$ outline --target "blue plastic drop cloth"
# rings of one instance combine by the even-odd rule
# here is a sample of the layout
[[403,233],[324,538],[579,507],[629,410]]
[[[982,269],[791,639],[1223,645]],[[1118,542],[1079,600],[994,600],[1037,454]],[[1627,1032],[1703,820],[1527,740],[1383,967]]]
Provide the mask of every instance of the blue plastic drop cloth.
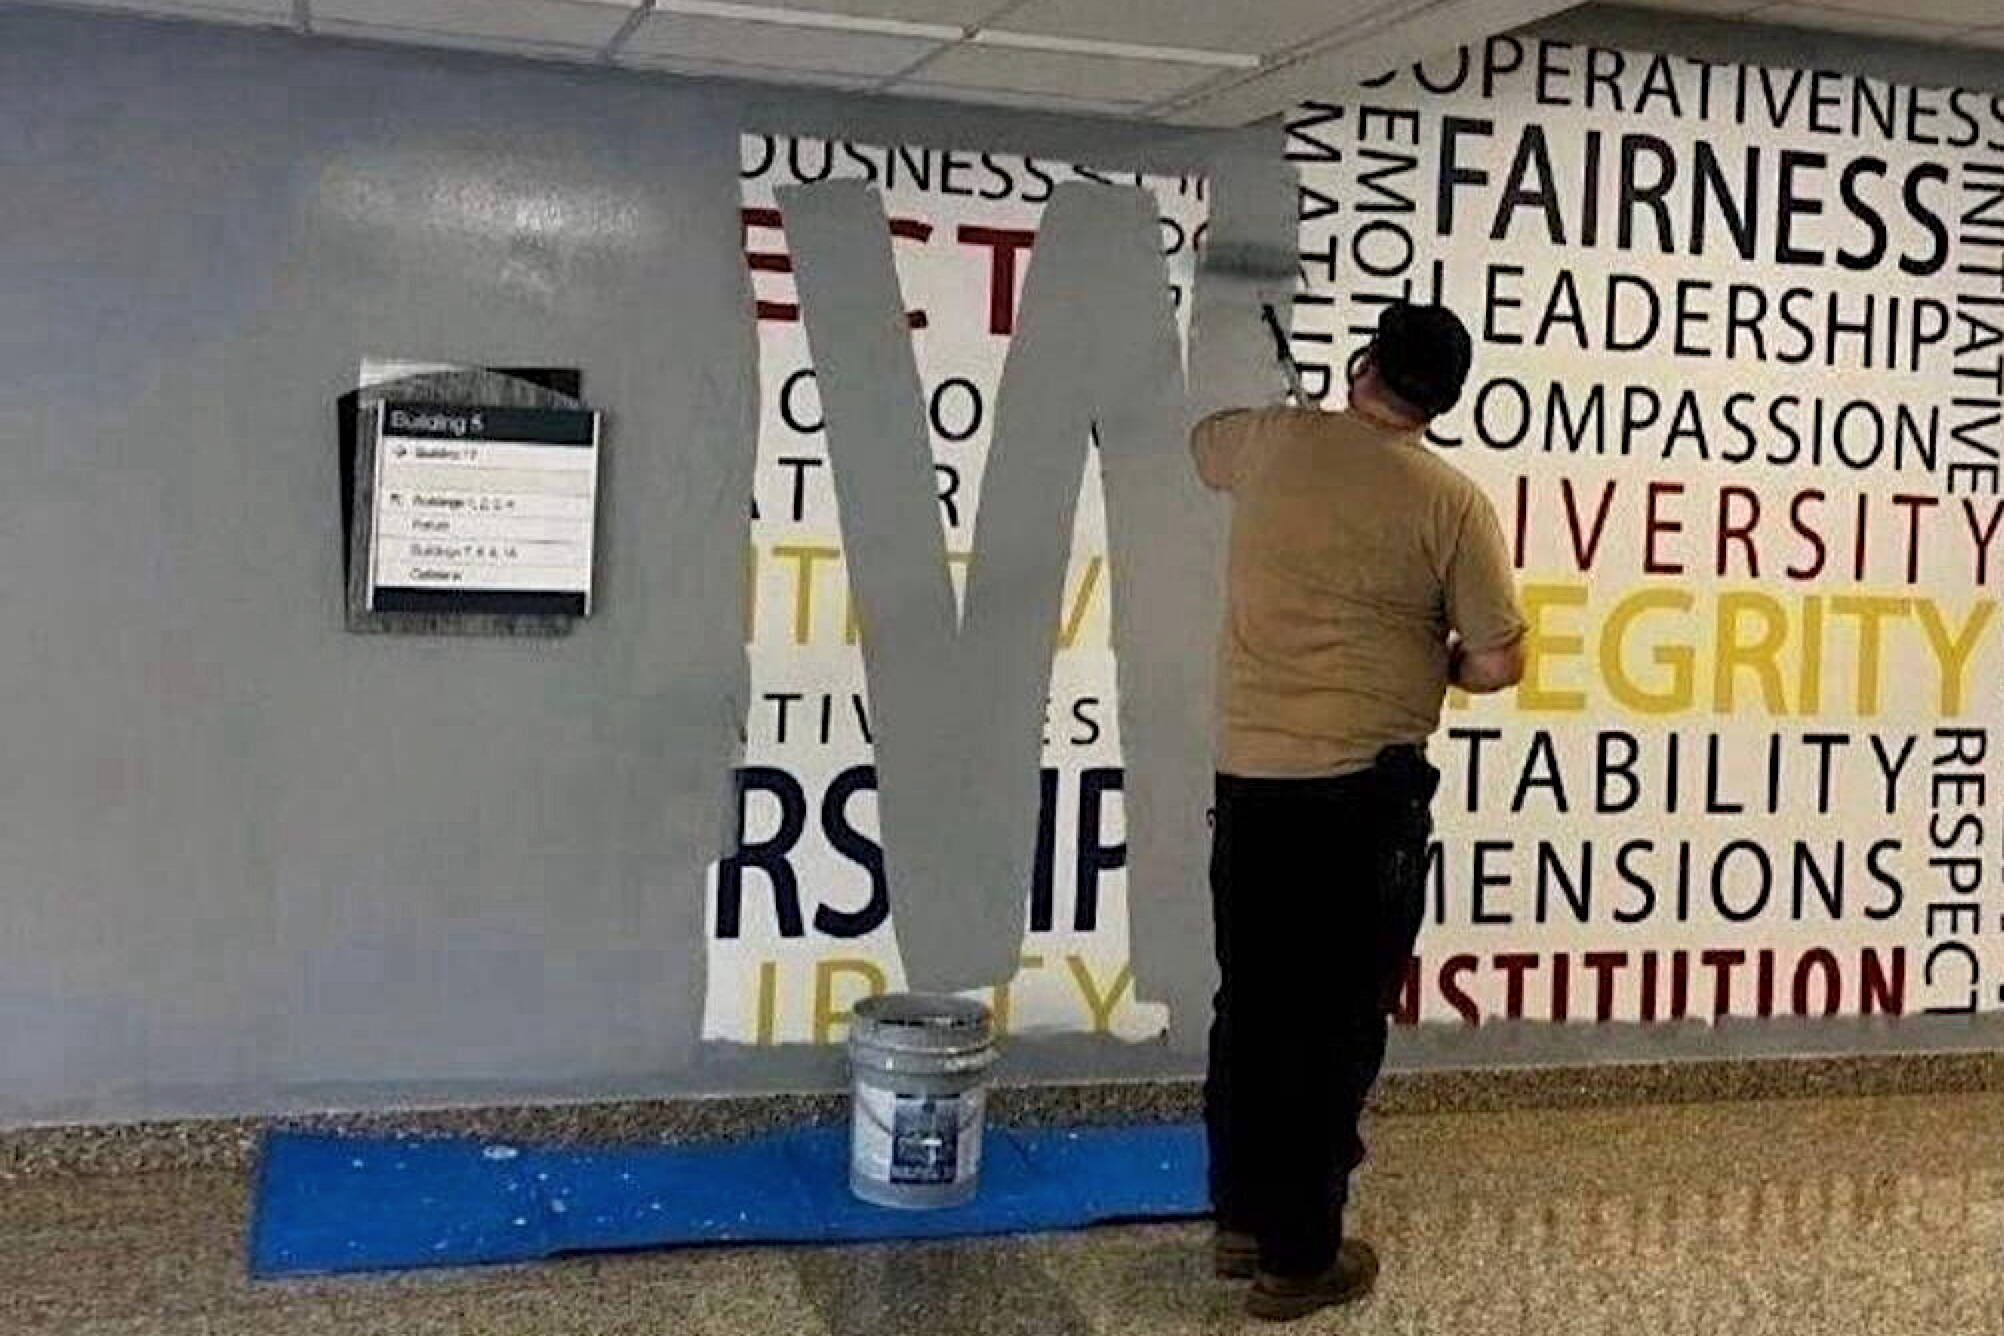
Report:
[[485,1141],[274,1133],[265,1140],[257,1177],[250,1245],[251,1270],[255,1277],[522,1261],[578,1252],[745,1243],[785,1244],[945,1238],[1065,1230],[1114,1221],[1190,1218],[1207,1214],[1203,1129],[1192,1124],[987,1132],[979,1197],[969,1205],[930,1211],[897,1211],[864,1204],[849,1194],[847,1128],[819,1128],[735,1143],[658,1147],[529,1146]]

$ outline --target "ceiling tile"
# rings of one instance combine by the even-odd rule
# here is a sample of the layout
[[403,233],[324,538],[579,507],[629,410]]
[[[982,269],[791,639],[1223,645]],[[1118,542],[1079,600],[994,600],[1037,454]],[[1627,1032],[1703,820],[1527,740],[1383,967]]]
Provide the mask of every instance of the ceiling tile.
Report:
[[1385,0],[1255,0],[1251,3],[1222,3],[1218,0],[1032,0],[1007,10],[993,25],[1012,31],[1156,46],[1269,54],[1337,30],[1385,7]]
[[1843,11],[1849,14],[1861,14],[1871,18],[1890,17],[1956,27],[1974,27],[1998,22],[2000,0],[1897,0],[1897,4],[1884,0],[1812,0],[1813,7]]
[[148,15],[185,18],[226,23],[291,24],[293,16],[291,0],[80,0],[84,7]]
[[1221,73],[1216,67],[1014,48],[965,45],[948,49],[914,76],[926,83],[970,90],[996,90],[1055,95],[1095,102],[1147,102],[1177,94]]
[[998,12],[1010,8],[1005,0],[752,0],[776,9],[791,9],[911,22],[932,23],[963,27],[976,26]]
[[1300,58],[1277,63],[1248,77],[1225,78],[1149,112],[1175,124],[1241,126],[1284,113],[1305,99],[1330,96],[1331,91],[1377,76],[1412,58],[1415,51],[1449,50],[1466,43],[1479,43],[1486,35],[1526,25],[1573,6],[1572,0],[1441,0],[1398,20],[1352,36],[1334,37]]
[[1647,8],[1679,12],[1727,15],[1741,15],[1771,1],[1769,0],[1629,0],[1634,4]]
[[655,57],[757,66],[778,71],[819,71],[884,78],[903,70],[941,45],[926,38],[843,32],[830,29],[659,12],[652,14],[620,49],[620,60],[636,63]]
[[613,37],[628,11],[624,6],[566,0],[310,0],[314,29],[330,33],[379,36],[422,33],[451,38],[483,39],[488,43],[597,50]]
[[1956,29],[1946,24],[1925,22],[1902,16],[1898,17],[1832,9],[1816,6],[1784,3],[1758,9],[1749,16],[1762,23],[1870,35],[1940,40],[1953,34]]

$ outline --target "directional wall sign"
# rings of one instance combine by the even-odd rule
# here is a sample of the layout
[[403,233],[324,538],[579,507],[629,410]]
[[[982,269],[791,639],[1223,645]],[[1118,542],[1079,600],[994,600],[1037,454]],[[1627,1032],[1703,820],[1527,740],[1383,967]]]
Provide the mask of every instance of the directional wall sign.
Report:
[[585,410],[451,405],[391,401],[378,413],[372,512],[374,539],[368,575],[368,608],[376,612],[586,615],[590,613],[600,417]]

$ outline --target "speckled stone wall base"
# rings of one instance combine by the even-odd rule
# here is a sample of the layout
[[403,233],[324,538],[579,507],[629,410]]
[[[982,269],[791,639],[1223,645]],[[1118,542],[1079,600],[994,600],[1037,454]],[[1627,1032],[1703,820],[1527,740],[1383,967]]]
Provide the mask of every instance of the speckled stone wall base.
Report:
[[[847,1113],[847,1095],[825,1093],[717,1098],[606,1101],[39,1126],[0,1130],[0,1180],[65,1175],[152,1172],[192,1168],[238,1168],[250,1163],[262,1132],[276,1127],[477,1136],[547,1142],[674,1142],[735,1138],[806,1124],[839,1122]],[[2004,1051],[1634,1062],[1607,1064],[1388,1072],[1372,1105],[1379,1114],[1417,1114],[1845,1096],[2004,1091]],[[1195,1118],[1201,1109],[1201,1084],[1194,1079],[999,1087],[991,1099],[991,1117],[1017,1124],[1077,1124]]]

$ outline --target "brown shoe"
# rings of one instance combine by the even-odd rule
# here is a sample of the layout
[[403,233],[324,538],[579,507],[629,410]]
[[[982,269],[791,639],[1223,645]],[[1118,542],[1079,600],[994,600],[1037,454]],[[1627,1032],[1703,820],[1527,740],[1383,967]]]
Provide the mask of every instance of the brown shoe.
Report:
[[1276,1322],[1293,1321],[1362,1298],[1371,1291],[1379,1270],[1378,1258],[1370,1245],[1360,1240],[1344,1240],[1335,1263],[1321,1275],[1300,1280],[1259,1273],[1247,1299],[1247,1311],[1253,1318]]
[[1213,1257],[1215,1274],[1219,1279],[1244,1280],[1255,1278],[1258,1261],[1258,1244],[1256,1235],[1218,1228],[1213,1237]]

